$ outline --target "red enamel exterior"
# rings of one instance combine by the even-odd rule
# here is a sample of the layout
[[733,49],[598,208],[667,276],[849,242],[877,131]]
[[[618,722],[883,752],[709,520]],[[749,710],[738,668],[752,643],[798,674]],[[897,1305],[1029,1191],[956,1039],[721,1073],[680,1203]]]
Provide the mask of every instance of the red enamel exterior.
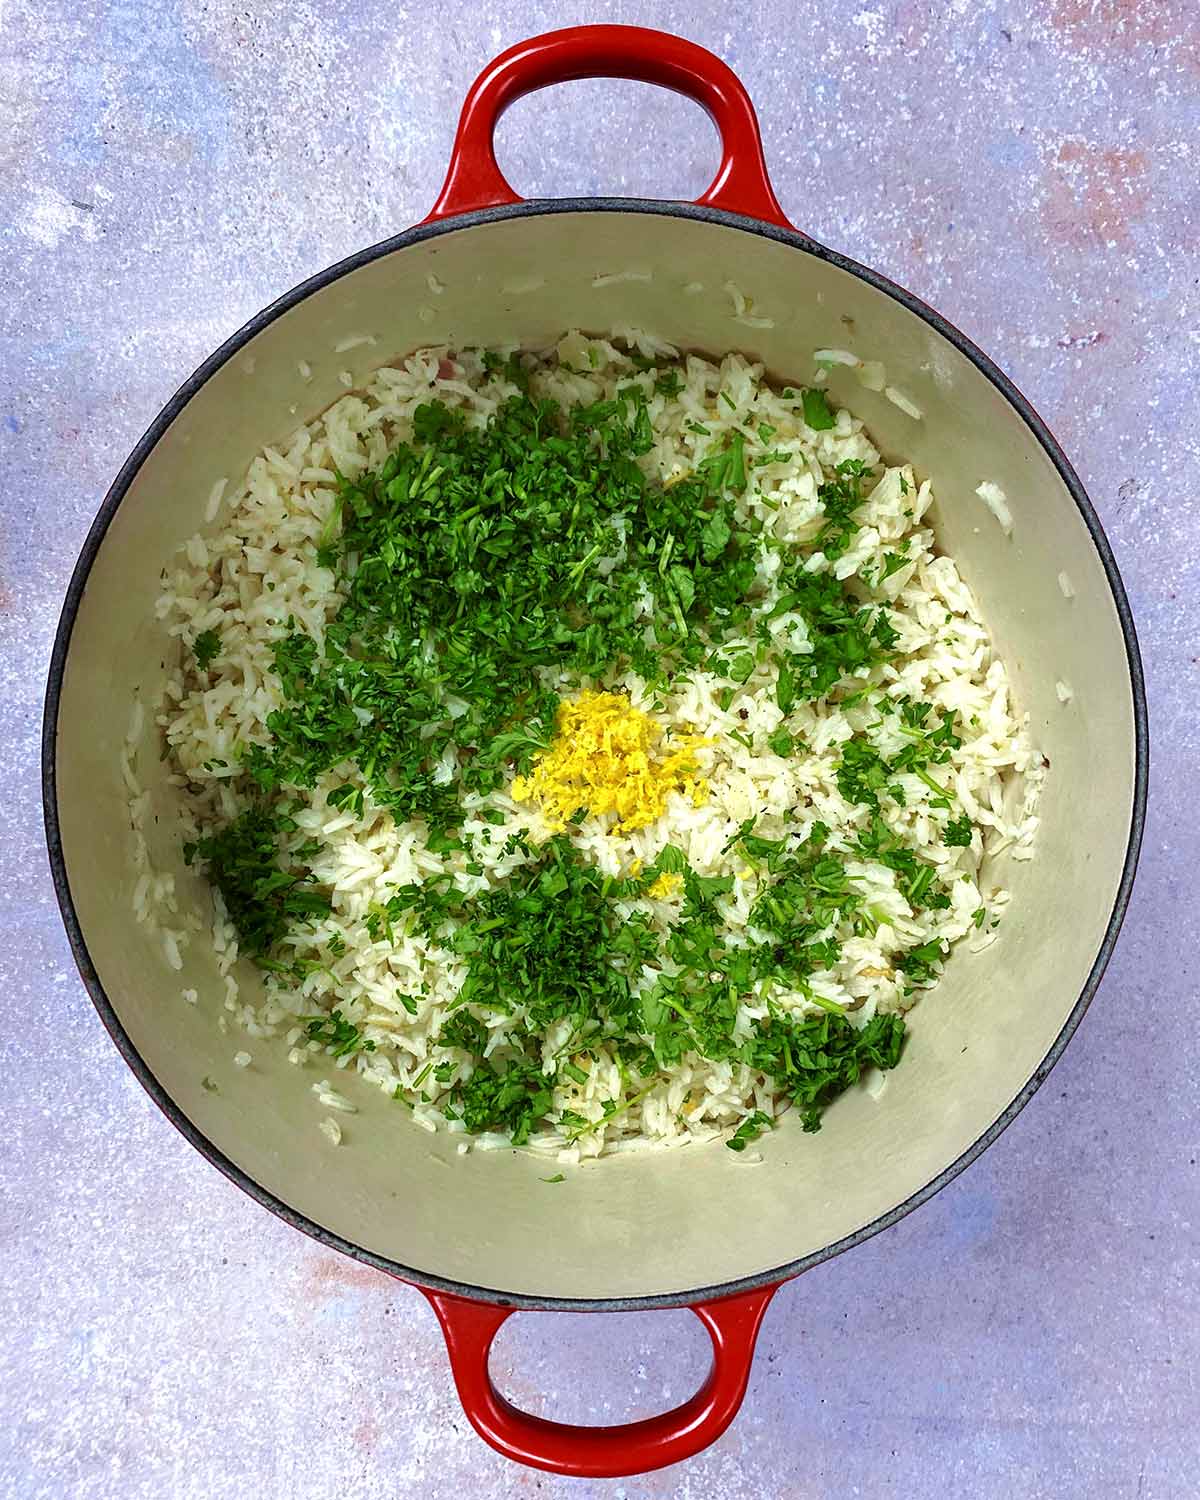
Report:
[[578,1478],[613,1478],[654,1470],[694,1456],[719,1438],[737,1413],[746,1392],[757,1334],[768,1305],[779,1283],[692,1307],[712,1340],[713,1364],[699,1391],[680,1407],[644,1420],[617,1426],[581,1427],[547,1420],[517,1409],[498,1392],[488,1370],[489,1351],[497,1333],[514,1309],[423,1289],[441,1324],[459,1397],[470,1422],[478,1434],[504,1456],[526,1465]]
[[505,179],[495,158],[493,136],[500,114],[519,98],[553,84],[593,77],[621,78],[662,86],[692,99],[708,112],[720,135],[722,155],[717,175],[696,203],[793,229],[776,199],[768,177],[756,115],[747,92],[733,71],[713,53],[683,38],[640,27],[595,25],[568,28],[521,42],[499,56],[479,75],[465,99],[444,185],[426,223],[481,209],[523,201]]

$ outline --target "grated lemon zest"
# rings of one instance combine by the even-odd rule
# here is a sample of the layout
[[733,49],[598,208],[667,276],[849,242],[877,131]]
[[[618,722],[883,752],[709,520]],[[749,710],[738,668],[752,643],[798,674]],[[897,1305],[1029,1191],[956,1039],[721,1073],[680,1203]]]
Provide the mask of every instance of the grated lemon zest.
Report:
[[694,748],[710,741],[695,734],[675,735],[665,747],[661,725],[633,705],[625,694],[585,691],[575,700],[559,704],[554,741],[535,760],[529,776],[515,778],[510,793],[516,802],[537,801],[550,828],[561,833],[576,810],[583,808],[592,816],[615,814],[613,833],[623,833],[652,824],[665,812],[669,793],[676,791],[690,798],[694,806],[702,806],[709,796],[706,782],[700,776]]

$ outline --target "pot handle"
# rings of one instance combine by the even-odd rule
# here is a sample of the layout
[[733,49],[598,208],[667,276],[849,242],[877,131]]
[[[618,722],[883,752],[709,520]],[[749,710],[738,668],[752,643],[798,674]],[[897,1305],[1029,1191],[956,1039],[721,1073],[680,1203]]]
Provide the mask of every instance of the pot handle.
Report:
[[689,97],[704,107],[719,131],[722,153],[720,166],[710,186],[695,202],[791,229],[769,182],[755,110],[741,81],[723,61],[704,48],[681,37],[647,28],[616,25],[585,25],[555,31],[518,43],[495,59],[476,79],[464,103],[444,185],[425,224],[484,208],[523,201],[504,178],[494,153],[494,129],[501,114],[518,98],[552,84],[592,77],[622,78],[656,84]]
[[436,1313],[444,1333],[453,1376],[465,1413],[477,1433],[502,1455],[517,1462],[554,1473],[576,1477],[615,1478],[642,1473],[690,1458],[714,1442],[733,1420],[745,1395],[758,1331],[767,1307],[780,1282],[721,1299],[691,1305],[711,1336],[713,1365],[699,1390],[678,1408],[643,1420],[615,1426],[583,1427],[547,1420],[520,1410],[499,1393],[489,1376],[488,1357],[496,1334],[515,1309],[421,1288]]

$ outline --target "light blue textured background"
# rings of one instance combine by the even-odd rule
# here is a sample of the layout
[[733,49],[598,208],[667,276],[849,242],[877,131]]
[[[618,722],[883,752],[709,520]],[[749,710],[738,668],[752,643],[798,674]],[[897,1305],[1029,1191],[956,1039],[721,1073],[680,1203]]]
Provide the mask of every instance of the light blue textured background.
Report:
[[[684,1497],[1193,1497],[1199,1492],[1200,1067],[1196,1042],[1200,516],[1200,20],[1193,0],[695,0],[685,3],[512,4],[114,0],[110,5],[6,2],[0,10],[0,511],[0,722],[3,732],[0,1146],[0,1496],[107,1497],[679,1496]],[[628,1482],[567,1483],[510,1467],[480,1444],[459,1414],[435,1321],[420,1295],[318,1248],[256,1207],[195,1155],[145,1098],[107,1039],[75,974],[49,890],[34,760],[45,666],[62,591],[87,526],[122,459],[171,390],[222,337],[300,277],[423,216],[439,187],[460,99],[479,66],[506,44],[554,25],[598,19],[653,23],[706,42],[738,68],[757,101],[778,196],[797,225],[915,289],[996,356],[1050,421],[1090,489],[1122,565],[1145,646],[1157,759],[1142,873],[1114,963],[1088,1018],[1049,1082],[1005,1136],[963,1177],[895,1229],[783,1289],[768,1314],[744,1414],[717,1447],[687,1467]],[[697,108],[646,88],[580,83],[519,105],[501,128],[500,157],[518,188],[533,193],[695,194],[714,163],[713,138]],[[517,1317],[500,1338],[495,1369],[517,1401],[566,1418],[614,1420],[677,1403],[700,1379],[706,1340],[685,1312],[656,1315]]]

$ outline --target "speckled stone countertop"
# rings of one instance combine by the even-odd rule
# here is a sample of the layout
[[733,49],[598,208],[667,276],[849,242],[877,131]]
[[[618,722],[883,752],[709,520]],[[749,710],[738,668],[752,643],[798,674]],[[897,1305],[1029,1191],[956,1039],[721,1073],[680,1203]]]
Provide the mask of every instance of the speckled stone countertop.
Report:
[[[0,1373],[0,1495],[7,1497],[427,1497],[547,1495],[724,1497],[1194,1497],[1200,1490],[1200,1076],[1195,1039],[1200,653],[1200,14],[1192,0],[795,0],[513,4],[112,0],[107,4],[9,0],[0,11],[0,451],[3,455],[0,646],[3,800]],[[36,754],[45,667],[64,585],[90,520],[125,454],[178,382],[228,333],[293,282],[421,217],[435,198],[463,91],[488,57],[522,36],[582,18],[658,24],[708,44],[738,68],[757,102],[778,197],[797,225],[915,289],[996,356],[1050,421],[1092,493],[1125,574],[1145,652],[1157,759],[1140,879],[1113,964],[1084,1024],[1045,1088],[978,1164],[901,1225],[783,1289],[768,1313],[744,1413],[717,1446],[688,1466],[625,1482],[565,1482],[508,1465],[475,1439],[458,1409],[438,1328],[421,1295],[319,1248],[254,1205],[201,1160],[152,1107],[106,1037],[74,970],[52,897],[42,841]],[[694,196],[712,171],[713,137],[694,105],[636,86],[584,83],[520,104],[501,127],[500,158],[520,190]],[[494,1368],[517,1402],[570,1419],[612,1421],[677,1404],[700,1379],[707,1340],[687,1313],[519,1316],[501,1334]]]

